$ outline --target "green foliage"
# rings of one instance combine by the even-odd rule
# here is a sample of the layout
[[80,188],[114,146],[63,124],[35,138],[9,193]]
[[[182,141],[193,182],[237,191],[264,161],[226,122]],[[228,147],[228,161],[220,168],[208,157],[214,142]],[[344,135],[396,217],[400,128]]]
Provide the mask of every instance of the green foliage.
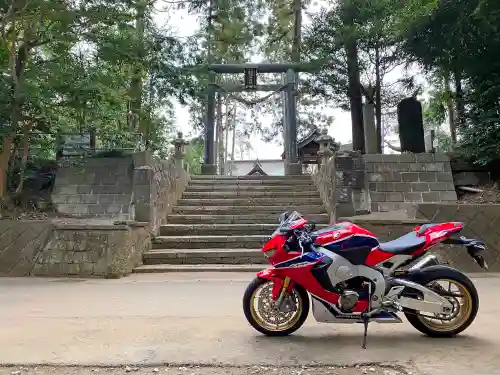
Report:
[[96,153],[92,155],[92,157],[97,158],[119,157],[122,157],[126,155],[126,153],[121,150],[108,150],[104,151],[96,152]]
[[[183,67],[192,63],[185,44],[171,36],[168,31],[155,26],[150,18],[154,2],[145,3],[138,0],[106,2],[102,0],[89,0],[77,3],[63,0],[27,0],[24,8],[15,0],[4,0],[0,5],[0,17],[2,24],[0,43],[0,67],[2,75],[0,90],[0,120],[4,134],[16,133],[15,143],[21,139],[21,127],[30,126],[31,153],[41,153],[45,156],[55,156],[56,139],[60,133],[94,132],[98,134],[103,146],[112,148],[135,147],[135,133],[142,132],[145,146],[160,154],[166,154],[174,131],[172,107],[174,99],[186,100],[192,93],[195,83],[190,71]],[[141,109],[136,124],[131,119],[132,104],[138,97]],[[133,90],[134,79],[140,81],[139,94]],[[16,63],[24,68],[21,74],[15,74],[14,67]],[[17,106],[20,116],[14,117]]]
[[203,160],[203,156],[204,148],[203,139],[199,138],[194,138],[185,148],[185,157],[184,162],[187,164],[189,173],[194,174],[201,174],[201,165]]
[[425,66],[428,70],[439,69],[451,74],[455,82],[455,94],[453,98],[459,117],[458,126],[459,140],[457,149],[480,163],[487,163],[498,158],[500,150],[500,113],[498,113],[500,92],[500,63],[498,59],[497,52],[500,47],[500,36],[498,29],[500,18],[500,9],[497,2],[490,0],[442,0],[437,2],[437,6],[427,15],[414,17],[406,31],[406,51]]
[[[358,63],[362,87],[374,87],[380,86],[381,96],[380,109],[386,119],[394,117],[394,109],[399,101],[413,92],[416,88],[411,77],[403,76],[398,79],[388,80],[388,74],[396,68],[404,66],[407,62],[406,57],[403,53],[398,21],[405,4],[401,1],[378,0],[374,1],[343,0],[334,6],[323,8],[313,16],[310,26],[305,29],[302,49],[305,60],[319,68],[311,75],[305,75],[304,83],[304,90],[314,97],[322,97],[334,106],[346,110],[351,110],[348,92],[348,74],[346,50],[346,45],[350,40],[355,39],[358,51]],[[347,6],[355,8],[354,26],[345,24],[344,19]]]
[[424,130],[428,131],[433,130],[435,131],[435,135],[437,142],[438,148],[440,152],[448,152],[452,150],[452,143],[450,135],[444,129],[443,123],[446,121],[446,110],[444,102],[446,100],[444,92],[436,90],[432,92],[429,100],[424,102],[422,106],[423,114],[423,120]]
[[[194,133],[202,129],[205,104],[205,88],[209,78],[207,66],[210,62],[237,63],[246,62],[260,52],[270,61],[291,61],[295,38],[294,0],[191,0],[178,2],[176,6],[201,14],[198,30],[189,38],[176,38],[165,28],[158,27],[152,20],[153,11],[161,2],[137,0],[89,0],[77,2],[66,0],[27,0],[21,3],[13,0],[0,0],[0,123],[2,135],[14,135],[12,151],[19,160],[23,129],[29,133],[30,157],[53,158],[61,133],[90,132],[97,134],[102,148],[111,149],[136,147],[136,133],[143,133],[143,145],[163,157],[168,156],[174,131],[174,101],[189,105]],[[338,107],[349,110],[346,41],[356,40],[362,86],[380,86],[380,107],[385,121],[392,119],[397,102],[404,97],[417,94],[419,89],[411,75],[392,80],[388,76],[396,68],[418,63],[432,77],[430,99],[424,105],[424,123],[427,129],[435,129],[442,148],[452,145],[443,125],[447,119],[447,102],[451,99],[458,114],[459,150],[485,164],[500,155],[500,61],[496,53],[500,48],[500,8],[495,0],[343,0],[324,3],[325,7],[309,16],[311,23],[303,27],[299,48],[301,60],[318,68],[311,74],[301,73],[297,105],[299,130],[301,136],[314,126],[329,126],[334,119],[324,114],[327,108]],[[267,102],[250,109],[239,106],[235,119],[226,118],[226,107],[231,108],[235,103],[222,98],[222,130],[235,124],[238,143],[245,149],[249,134],[260,133],[265,140],[274,141],[282,137],[282,100],[278,94]],[[186,147],[186,160],[192,172],[198,173],[203,151],[203,139],[198,138]],[[442,78],[434,79],[436,74],[449,77],[455,85],[451,98],[442,86]],[[278,83],[281,77],[271,75],[267,78],[259,77],[261,83]],[[347,9],[353,10],[353,25],[344,23]],[[242,81],[242,77],[222,76],[223,81]],[[271,127],[262,122],[263,117],[272,118]],[[303,16],[311,1],[303,0]],[[241,94],[248,99],[264,94]]]

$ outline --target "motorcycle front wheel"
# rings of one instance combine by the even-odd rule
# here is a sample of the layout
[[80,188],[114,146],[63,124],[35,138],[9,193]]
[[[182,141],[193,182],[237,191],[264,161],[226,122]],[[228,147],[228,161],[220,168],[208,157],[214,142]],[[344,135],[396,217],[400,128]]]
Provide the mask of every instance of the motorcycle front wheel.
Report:
[[449,267],[437,266],[433,266],[423,270],[419,277],[419,283],[431,289],[435,292],[446,298],[453,304],[454,308],[452,314],[428,314],[412,311],[405,311],[405,315],[411,325],[421,332],[431,337],[452,337],[463,331],[471,325],[477,314],[479,306],[479,298],[477,290],[472,282],[469,278],[459,271]]
[[286,336],[291,334],[301,327],[307,318],[310,307],[309,297],[307,291],[298,285],[295,285],[285,304],[286,311],[276,311],[272,297],[273,282],[262,278],[255,278],[248,286],[243,297],[243,308],[245,316],[251,326],[260,332],[268,336]]

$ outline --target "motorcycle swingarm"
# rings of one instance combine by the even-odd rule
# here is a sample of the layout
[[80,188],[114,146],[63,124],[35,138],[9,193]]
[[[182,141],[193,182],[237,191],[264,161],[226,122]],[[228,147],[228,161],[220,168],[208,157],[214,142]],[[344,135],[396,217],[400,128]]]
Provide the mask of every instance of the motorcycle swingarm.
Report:
[[[393,286],[384,298],[384,302],[388,302],[392,303],[400,309],[409,309],[423,312],[439,314],[450,314],[453,310],[453,305],[447,298],[443,297],[426,287],[412,281],[404,279],[392,278],[391,283]],[[420,291],[423,296],[423,300],[418,299],[406,296],[403,292],[406,288]]]

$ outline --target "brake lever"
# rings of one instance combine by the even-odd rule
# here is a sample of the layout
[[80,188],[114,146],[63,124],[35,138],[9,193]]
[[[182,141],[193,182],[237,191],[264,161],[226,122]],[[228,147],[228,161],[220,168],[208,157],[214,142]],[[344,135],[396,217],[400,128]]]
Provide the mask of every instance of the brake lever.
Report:
[[305,251],[304,246],[305,245],[309,244],[310,240],[310,236],[307,235],[305,231],[295,230],[294,229],[294,234],[296,237],[298,241],[299,246],[301,249],[301,251],[302,255],[303,255]]

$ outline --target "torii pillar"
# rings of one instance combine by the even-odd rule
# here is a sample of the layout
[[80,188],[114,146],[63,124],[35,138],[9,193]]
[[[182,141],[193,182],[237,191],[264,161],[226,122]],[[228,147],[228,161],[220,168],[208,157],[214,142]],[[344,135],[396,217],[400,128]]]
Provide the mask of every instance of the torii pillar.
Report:
[[[214,140],[215,126],[215,92],[220,91],[236,92],[239,91],[283,91],[285,94],[284,128],[285,140],[285,175],[298,175],[302,174],[302,169],[301,164],[298,159],[297,138],[297,128],[296,95],[297,90],[296,73],[304,70],[301,64],[289,63],[283,63],[281,64],[214,64],[210,66],[211,74],[210,82],[207,89],[207,109],[205,119],[205,142],[204,159],[202,167],[202,173],[214,175],[217,171],[216,170]],[[215,77],[214,73],[238,74],[245,73],[245,84],[240,87],[234,87],[229,90],[223,89],[215,83]],[[285,85],[258,85],[256,82],[256,73],[285,73]],[[249,84],[247,81],[248,77],[253,81]]]

